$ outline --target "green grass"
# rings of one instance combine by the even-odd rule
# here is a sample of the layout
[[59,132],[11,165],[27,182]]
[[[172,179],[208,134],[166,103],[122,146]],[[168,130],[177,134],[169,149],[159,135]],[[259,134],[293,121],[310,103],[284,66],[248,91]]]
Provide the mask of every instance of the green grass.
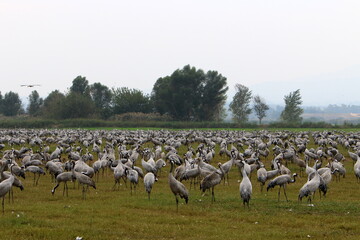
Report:
[[[77,235],[87,239],[263,239],[358,239],[360,232],[358,225],[360,215],[359,186],[353,173],[353,163],[348,157],[345,163],[348,175],[339,182],[331,182],[327,197],[320,200],[318,192],[313,202],[314,206],[308,206],[305,198],[301,204],[297,200],[298,191],[305,182],[307,177],[300,177],[296,183],[288,185],[287,194],[290,201],[286,202],[282,191],[280,202],[277,201],[277,188],[261,193],[259,185],[256,181],[256,174],[252,174],[253,194],[250,203],[250,209],[243,207],[239,194],[239,173],[236,167],[232,168],[230,175],[229,185],[221,184],[215,187],[216,202],[211,203],[211,195],[202,196],[198,185],[190,190],[190,197],[187,206],[182,199],[179,205],[179,212],[176,211],[175,199],[170,190],[167,182],[168,166],[163,169],[159,181],[155,183],[149,202],[141,179],[135,194],[130,195],[130,189],[122,185],[119,191],[112,191],[113,181],[112,173],[109,169],[97,184],[97,189],[91,189],[87,194],[87,200],[82,200],[81,190],[69,183],[69,197],[62,195],[62,184],[52,197],[51,190],[54,185],[49,175],[41,176],[38,186],[33,186],[33,174],[28,174],[26,179],[22,181],[26,190],[14,189],[14,203],[10,203],[7,197],[5,201],[5,213],[0,215],[1,239],[75,239]],[[212,164],[223,162],[228,158],[221,158],[217,155]],[[298,171],[297,167],[290,163],[289,168],[293,171]],[[266,168],[269,168],[271,157],[265,160]],[[340,148],[343,153],[347,158],[346,150]],[[190,182],[184,182],[188,189]],[[182,147],[180,153],[186,150]]]

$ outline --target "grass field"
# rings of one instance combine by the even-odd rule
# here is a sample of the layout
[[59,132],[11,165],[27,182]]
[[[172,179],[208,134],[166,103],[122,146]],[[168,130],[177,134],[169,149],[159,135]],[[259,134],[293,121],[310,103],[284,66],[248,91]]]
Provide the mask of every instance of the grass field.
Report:
[[[141,178],[135,194],[130,195],[130,189],[123,184],[118,192],[111,189],[114,183],[112,172],[109,168],[97,183],[97,189],[91,189],[87,194],[86,200],[82,200],[82,193],[76,184],[69,183],[69,197],[63,196],[61,184],[53,197],[51,191],[54,185],[49,175],[41,176],[38,186],[33,186],[33,175],[29,172],[23,182],[25,190],[14,189],[14,203],[10,203],[7,197],[5,201],[5,213],[0,215],[1,239],[74,239],[79,236],[86,240],[93,239],[280,239],[359,239],[360,233],[359,223],[360,215],[359,186],[353,173],[353,164],[344,148],[339,148],[346,158],[345,164],[348,173],[340,182],[332,181],[326,198],[320,200],[318,192],[310,206],[305,199],[299,204],[297,197],[300,188],[306,181],[306,176],[297,179],[296,183],[288,185],[287,194],[290,201],[286,202],[282,191],[279,203],[277,199],[277,188],[261,193],[259,185],[256,180],[256,173],[252,174],[253,193],[249,209],[243,207],[239,192],[239,183],[241,179],[237,168],[233,166],[229,176],[229,185],[221,184],[215,187],[216,202],[212,203],[210,193],[202,197],[198,185],[190,190],[189,202],[187,206],[182,199],[177,213],[174,197],[168,185],[167,175],[170,168],[169,164],[162,170],[159,181],[155,183],[149,202]],[[217,154],[212,164],[226,161],[230,158],[221,157]],[[298,172],[299,168],[291,163],[288,167],[294,172]],[[271,157],[262,160],[269,170]],[[183,183],[190,189],[190,182]],[[186,150],[183,146],[180,153]]]

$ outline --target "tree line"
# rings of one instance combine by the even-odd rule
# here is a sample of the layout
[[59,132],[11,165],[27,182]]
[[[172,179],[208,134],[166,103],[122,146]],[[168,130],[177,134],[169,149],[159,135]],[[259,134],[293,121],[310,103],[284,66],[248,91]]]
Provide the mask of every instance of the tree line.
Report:
[[[21,114],[27,114],[33,117],[49,119],[69,119],[80,118],[111,119],[115,116],[127,113],[159,114],[167,119],[182,121],[222,121],[226,116],[225,102],[227,98],[226,94],[229,88],[227,84],[227,78],[216,71],[206,71],[188,65],[176,70],[169,76],[161,77],[155,82],[151,94],[145,94],[141,90],[124,87],[116,88],[110,88],[98,82],[92,84],[83,76],[76,76],[67,92],[63,93],[58,90],[54,90],[45,99],[41,98],[35,89],[28,97],[29,103],[26,109],[22,109],[22,103],[17,93],[10,91],[3,96],[0,91],[0,113],[6,116],[15,116]],[[229,106],[234,121],[241,123],[247,122],[250,113],[254,112],[260,123],[267,115],[269,107],[261,96],[252,94],[252,90],[241,84],[235,84],[236,93]],[[279,119],[285,122],[301,122],[303,110],[300,106],[302,102],[299,89],[284,96],[285,106]]]

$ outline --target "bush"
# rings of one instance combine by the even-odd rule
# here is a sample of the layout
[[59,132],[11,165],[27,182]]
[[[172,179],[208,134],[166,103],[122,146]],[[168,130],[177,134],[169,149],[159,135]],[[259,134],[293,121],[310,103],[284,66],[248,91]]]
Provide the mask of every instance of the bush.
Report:
[[152,121],[172,121],[172,119],[170,116],[166,115],[161,115],[158,113],[152,113],[132,112],[128,112],[130,113],[126,113],[115,115],[113,118],[113,120],[118,121],[135,121],[139,122]]

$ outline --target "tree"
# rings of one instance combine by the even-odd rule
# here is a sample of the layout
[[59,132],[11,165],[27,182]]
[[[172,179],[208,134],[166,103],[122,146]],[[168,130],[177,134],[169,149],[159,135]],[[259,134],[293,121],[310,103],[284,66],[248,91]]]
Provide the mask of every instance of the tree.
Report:
[[156,112],[160,113],[162,115],[168,113],[170,114],[170,110],[172,107],[172,100],[171,102],[172,95],[170,89],[170,84],[171,80],[170,76],[167,76],[163,78],[159,78],[155,83],[152,92],[151,96],[151,100],[154,106]]
[[112,93],[110,89],[106,86],[101,84],[102,83],[95,83],[91,85],[90,86],[90,95],[95,105],[97,113],[103,118],[106,119],[111,116],[111,107]]
[[120,114],[130,112],[135,112],[150,113],[152,110],[152,106],[151,101],[149,96],[145,94],[141,91],[136,89],[130,89],[126,87],[122,87],[122,88],[113,89],[112,93],[113,101],[112,99],[113,106],[113,110],[114,114]]
[[73,81],[71,86],[70,91],[65,97],[63,104],[61,108],[61,114],[62,118],[85,118],[90,116],[94,116],[96,111],[95,109],[95,105],[91,98],[90,93],[90,87],[86,78],[87,77],[77,76]]
[[252,96],[252,92],[245,86],[240,84],[236,84],[235,87],[237,92],[234,96],[232,101],[229,106],[229,110],[231,111],[233,115],[233,119],[237,122],[241,122],[240,123],[248,121],[248,116],[251,112],[250,103]]
[[65,95],[60,92],[58,91],[60,90],[53,90],[45,99],[43,105],[41,108],[41,113],[42,117],[52,119],[62,119],[63,117],[62,113],[65,99]]
[[11,91],[7,93],[6,93],[3,100],[2,101],[2,113],[6,116],[14,116],[18,115],[21,111],[21,105],[22,103],[20,99],[18,94]]
[[215,71],[209,71],[205,74],[203,70],[187,65],[181,69],[177,69],[169,76],[158,79],[154,85],[151,97],[154,104],[155,110],[161,114],[167,114],[177,120],[183,120],[187,121],[192,120],[213,120],[218,119],[221,115],[226,96],[225,94],[228,89],[226,86],[226,78],[222,76]]
[[70,92],[75,93],[79,93],[77,94],[88,96],[90,97],[90,88],[88,82],[88,80],[86,80],[86,77],[78,76],[73,80],[72,85],[70,88]]
[[285,104],[285,108],[282,112],[280,116],[281,120],[282,120],[289,123],[298,123],[302,121],[301,113],[302,115],[303,111],[303,110],[300,106],[302,103],[300,92],[300,89],[297,90],[288,94],[290,95],[285,95],[284,98]]
[[28,113],[32,116],[38,116],[40,112],[40,109],[43,103],[43,99],[41,98],[36,90],[35,90],[33,91],[32,91],[28,98],[29,100],[29,104],[27,110]]
[[95,107],[94,102],[88,97],[90,96],[80,94],[75,92],[70,92],[65,98],[61,107],[61,116],[63,119],[70,118],[87,118],[92,116],[95,115]]
[[225,111],[224,106],[226,99],[226,93],[228,89],[227,84],[227,79],[217,72],[215,71],[209,71],[205,74],[205,78],[203,86],[201,90],[202,94],[200,107],[198,113],[198,119],[201,120],[213,121],[216,120],[218,121],[223,119]]
[[255,97],[254,95],[253,101],[254,105],[253,108],[255,112],[255,113],[259,120],[259,123],[260,125],[262,120],[265,116],[266,118],[266,111],[269,110],[269,107],[262,98],[258,95],[256,95]]

